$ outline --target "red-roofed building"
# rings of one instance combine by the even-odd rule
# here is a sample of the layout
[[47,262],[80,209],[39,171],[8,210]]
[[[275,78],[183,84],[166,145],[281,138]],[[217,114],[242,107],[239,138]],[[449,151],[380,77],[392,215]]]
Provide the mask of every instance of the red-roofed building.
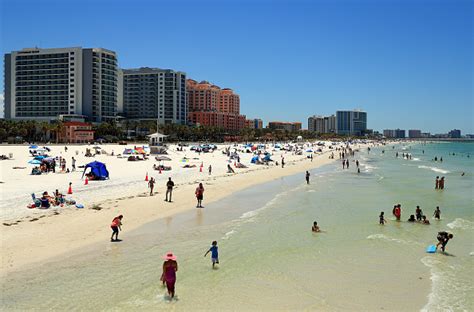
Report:
[[94,141],[94,130],[92,130],[92,125],[89,123],[72,121],[70,122],[64,122],[62,130],[59,134],[59,141],[65,143],[86,143]]

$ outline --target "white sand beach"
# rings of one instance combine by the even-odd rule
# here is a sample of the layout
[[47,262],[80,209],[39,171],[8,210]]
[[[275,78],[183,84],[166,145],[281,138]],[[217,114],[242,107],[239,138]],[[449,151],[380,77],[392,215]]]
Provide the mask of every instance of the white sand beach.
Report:
[[[71,168],[71,157],[77,158],[76,167],[82,166],[89,162],[96,160],[105,163],[110,174],[110,179],[102,181],[91,181],[85,186],[82,177],[82,169],[69,173],[50,173],[37,176],[30,175],[31,167],[27,162],[33,158],[28,154],[28,145],[16,146],[4,145],[0,147],[0,154],[13,154],[13,159],[0,161],[2,186],[0,196],[2,254],[2,275],[33,266],[37,263],[43,263],[49,259],[55,259],[74,250],[100,241],[107,240],[110,234],[110,221],[118,214],[124,214],[124,231],[132,230],[149,221],[196,208],[194,190],[200,181],[205,186],[204,205],[218,200],[245,188],[320,166],[330,162],[328,143],[321,153],[314,153],[313,161],[307,158],[308,152],[299,155],[286,151],[275,150],[268,145],[273,160],[280,163],[283,156],[286,164],[284,169],[272,162],[268,165],[255,165],[250,163],[253,153],[239,153],[241,160],[248,168],[244,169],[235,168],[222,151],[227,145],[219,145],[217,150],[212,153],[196,153],[186,146],[183,151],[177,151],[177,146],[173,145],[169,147],[168,156],[173,160],[164,162],[165,166],[171,166],[173,170],[160,173],[152,168],[154,164],[158,164],[153,155],[144,161],[129,161],[125,158],[116,157],[125,149],[141,145],[100,145],[101,149],[108,153],[90,157],[84,157],[85,149],[93,147],[88,145],[69,145],[67,153],[62,145],[52,145],[50,155],[65,157],[67,161],[67,168]],[[44,190],[52,194],[56,188],[65,195],[70,181],[72,184],[73,194],[67,196],[86,206],[82,210],[73,206],[55,207],[48,209],[27,209],[27,204],[32,202],[30,194],[34,193],[39,197]],[[173,195],[173,203],[164,202],[165,183],[171,176],[176,186]],[[147,175],[156,179],[155,192],[154,196],[150,196],[145,177]],[[235,174],[227,174],[228,163],[234,168]],[[186,164],[197,165],[193,168],[182,168]],[[212,165],[212,174],[208,173],[208,165]],[[187,162],[182,161],[183,157],[189,158]],[[15,167],[27,167],[20,169],[12,169]]]

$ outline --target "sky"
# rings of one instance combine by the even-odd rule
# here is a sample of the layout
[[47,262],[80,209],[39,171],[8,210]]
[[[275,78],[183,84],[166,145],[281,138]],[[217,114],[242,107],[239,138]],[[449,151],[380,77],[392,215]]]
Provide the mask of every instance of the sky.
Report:
[[[265,123],[273,120],[302,122],[305,129],[308,116],[333,114],[336,110],[360,108],[368,112],[368,127],[375,130],[392,129],[418,129],[433,133],[444,133],[455,128],[465,133],[474,133],[473,38],[474,1],[466,0],[369,0],[292,0],[217,1],[71,0],[56,1],[46,0],[0,0],[1,28],[1,52],[6,53],[24,48],[37,46],[44,48],[77,46],[88,47],[102,47],[116,51],[122,68],[149,67],[169,68],[186,72],[189,78],[209,81],[221,87],[230,87],[241,96],[241,113],[250,118],[262,118]],[[3,93],[3,65],[0,77],[0,93]]]

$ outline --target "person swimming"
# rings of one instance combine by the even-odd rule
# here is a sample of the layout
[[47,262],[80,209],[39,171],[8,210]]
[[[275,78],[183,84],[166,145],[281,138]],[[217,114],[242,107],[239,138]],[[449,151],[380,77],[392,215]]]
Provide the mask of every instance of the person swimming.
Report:
[[424,224],[428,224],[429,226],[430,223],[426,216],[424,214],[422,217],[422,223]]
[[320,232],[320,230],[319,226],[318,226],[316,221],[314,221],[313,224],[312,228],[312,232]]
[[414,215],[413,214],[409,216],[411,217],[408,219],[408,222],[415,222],[416,220]]

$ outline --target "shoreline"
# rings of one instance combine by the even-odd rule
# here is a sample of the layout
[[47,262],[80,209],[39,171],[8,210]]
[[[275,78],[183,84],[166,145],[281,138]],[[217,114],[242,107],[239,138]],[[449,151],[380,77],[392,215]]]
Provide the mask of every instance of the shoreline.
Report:
[[[58,265],[63,266],[68,264],[61,264],[61,262],[72,260],[75,261],[76,257],[86,259],[89,257],[95,257],[92,252],[96,251],[101,249],[101,245],[105,246],[109,244],[104,240],[99,240],[103,243],[95,242],[70,251],[72,252],[59,255],[53,259],[49,259],[46,261],[54,266]],[[179,214],[188,215],[194,209],[185,209],[178,211],[168,213],[170,214],[158,217],[141,224],[136,229],[131,229],[128,225],[128,223],[125,224],[127,232],[124,237],[124,240],[128,243],[132,242],[130,239],[141,237],[139,235],[143,228],[147,228],[148,234],[155,233],[154,226],[158,225],[165,226],[167,217],[175,216]],[[420,310],[426,306],[428,300],[427,299],[431,294],[432,281],[430,283],[430,270],[428,269],[422,274],[420,273],[424,281],[417,286],[423,286],[418,290],[423,290],[424,295],[410,296],[410,300],[412,307],[417,306],[416,310]],[[224,201],[229,202],[229,198],[234,200],[238,200],[240,194],[235,192],[222,196],[217,196],[215,200],[212,201],[214,208],[219,205],[218,201],[225,198]],[[292,179],[294,184],[296,179],[298,179],[298,174],[302,172],[295,171],[297,172],[279,175],[270,181],[276,181],[283,177]],[[260,183],[252,183],[237,190],[239,191],[244,190],[244,192],[256,184],[258,188],[262,186],[268,181],[264,181]],[[301,165],[311,165],[311,162],[306,163],[302,160],[293,162],[297,165],[291,166],[292,171]],[[320,168],[326,166],[330,166],[334,161],[328,159],[325,164],[319,164],[310,168],[313,169]],[[364,300],[362,301],[370,302],[370,296],[374,295],[367,294],[363,296]],[[24,271],[20,268],[19,273],[29,274],[33,271]],[[128,239],[127,237],[127,233],[130,231],[134,231]],[[378,308],[377,302],[374,302],[372,308]],[[340,308],[347,307],[349,305],[341,305]],[[247,172],[242,176],[248,176],[246,175],[252,172]],[[52,270],[51,266],[48,266],[47,270]],[[275,171],[279,171],[278,168],[272,167],[274,169],[278,169]],[[385,307],[386,310],[392,310],[389,308]],[[231,182],[233,181],[226,181],[226,183]],[[207,204],[211,204],[210,200]],[[191,186],[191,191],[192,189],[194,186]],[[148,197],[144,199],[151,199]],[[41,263],[44,265],[48,263]],[[209,189],[209,186],[205,188]]]
[[[34,267],[38,263],[45,264],[52,260],[56,261],[74,251],[108,239],[110,232],[109,224],[111,219],[118,214],[124,214],[124,231],[132,231],[149,222],[172,216],[179,213],[194,210],[194,189],[198,181],[202,181],[206,189],[204,200],[204,205],[215,202],[236,192],[252,186],[265,183],[282,177],[296,174],[334,162],[337,159],[329,159],[328,155],[333,150],[327,150],[315,157],[313,162],[303,156],[299,159],[287,161],[285,168],[274,166],[261,166],[255,169],[231,175],[207,176],[203,179],[201,175],[196,175],[196,181],[177,185],[173,193],[174,203],[166,203],[163,198],[164,192],[155,192],[154,196],[148,196],[147,192],[114,199],[108,199],[98,204],[102,210],[85,209],[81,212],[67,213],[52,213],[39,218],[34,222],[24,220],[14,226],[2,226],[2,267],[0,277]],[[47,237],[46,241],[37,237]]]

